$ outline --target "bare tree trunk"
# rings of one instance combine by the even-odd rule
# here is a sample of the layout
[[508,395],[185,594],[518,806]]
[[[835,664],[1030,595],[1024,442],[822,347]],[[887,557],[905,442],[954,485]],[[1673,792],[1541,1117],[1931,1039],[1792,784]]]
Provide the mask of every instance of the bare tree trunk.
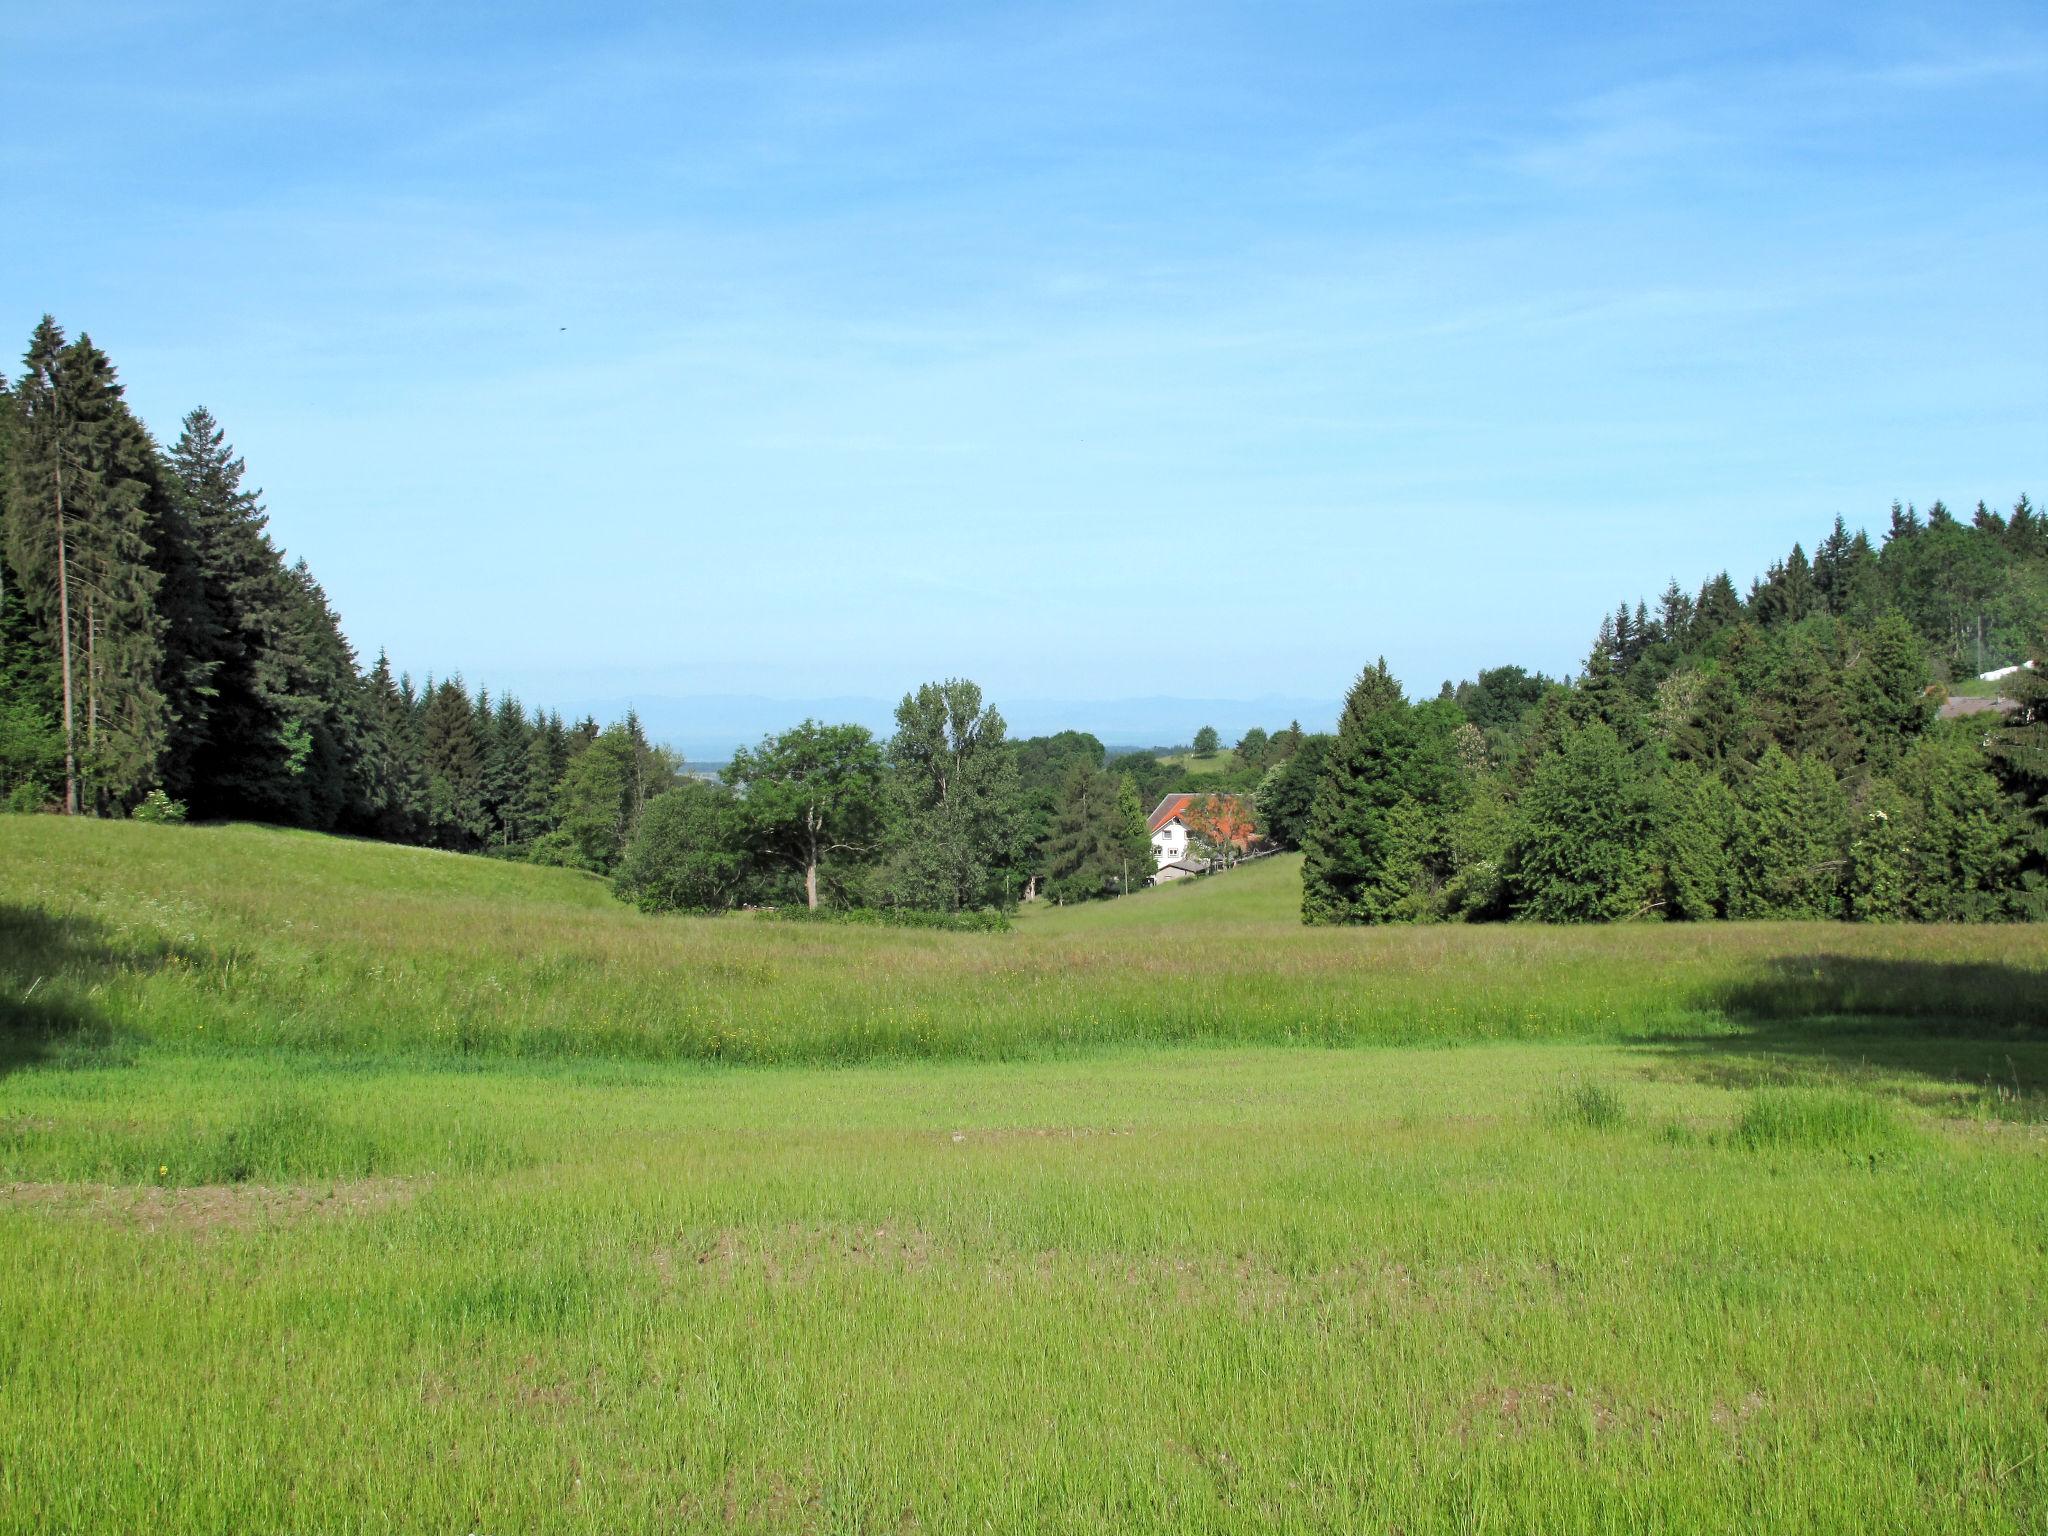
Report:
[[816,910],[818,905],[817,863],[815,856],[807,861],[805,869],[805,890],[808,909]]
[[60,659],[61,663],[65,750],[65,815],[76,816],[79,810],[75,728],[75,714],[68,581],[68,557],[62,481],[62,442],[57,445],[54,476],[55,492]]

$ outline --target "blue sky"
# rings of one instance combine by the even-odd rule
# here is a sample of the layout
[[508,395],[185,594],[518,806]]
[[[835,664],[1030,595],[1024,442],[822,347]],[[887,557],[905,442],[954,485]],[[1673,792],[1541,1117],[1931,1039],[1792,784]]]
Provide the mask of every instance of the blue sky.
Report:
[[363,652],[552,700],[661,694],[890,695],[929,675],[971,674],[1001,698],[1335,696],[1380,652],[1416,692],[1504,659],[1569,670],[1613,601],[1729,566],[1741,581],[1840,514],[1877,526],[1891,499],[2048,497],[2048,21],[2035,5],[1200,4],[648,6],[107,4],[14,8],[0,65],[0,288],[20,338],[45,308],[112,351],[144,418],[166,436],[192,403],[215,410],[266,491],[278,539],[313,563]]

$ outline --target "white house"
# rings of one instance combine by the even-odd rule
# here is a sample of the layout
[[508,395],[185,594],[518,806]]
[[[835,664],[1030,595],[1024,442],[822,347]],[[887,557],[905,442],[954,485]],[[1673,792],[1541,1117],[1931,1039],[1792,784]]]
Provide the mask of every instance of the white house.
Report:
[[2019,664],[1996,669],[1979,674],[1980,680],[1989,682],[2002,681],[2024,670],[2035,670],[2035,663],[2031,660]]
[[[1193,851],[1187,819],[1194,804],[1208,796],[1195,793],[1168,794],[1154,810],[1148,822],[1156,868],[1153,883],[1161,883],[1208,871],[1210,861]],[[1248,848],[1255,837],[1248,836],[1240,840],[1240,847]],[[1235,802],[1239,797],[1224,794],[1223,799]]]
[[1167,795],[1154,810],[1148,822],[1156,866],[1161,869],[1185,860],[1189,850],[1189,833],[1186,820],[1187,808],[1196,797],[1189,793]]

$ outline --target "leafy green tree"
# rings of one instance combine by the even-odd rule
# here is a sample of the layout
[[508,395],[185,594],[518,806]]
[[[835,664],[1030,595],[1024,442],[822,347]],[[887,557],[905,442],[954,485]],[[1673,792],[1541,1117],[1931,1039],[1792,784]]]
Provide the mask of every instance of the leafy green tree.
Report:
[[882,895],[890,904],[911,908],[952,911],[1003,905],[1014,899],[1025,851],[1015,763],[999,712],[984,706],[980,688],[968,680],[926,684],[903,698],[896,711],[897,728],[887,751],[896,823]]
[[1611,728],[1597,719],[1572,731],[1535,769],[1516,806],[1516,824],[1506,852],[1504,881],[1509,907],[1517,918],[1550,923],[1609,921],[1646,915],[1655,908],[1658,808],[1654,788]]
[[1494,772],[1470,773],[1470,792],[1448,826],[1451,873],[1443,894],[1443,915],[1470,921],[1489,920],[1505,916],[1504,864],[1515,823],[1504,779]]
[[1511,665],[1480,670],[1475,679],[1458,685],[1453,696],[1466,718],[1483,731],[1498,732],[1513,728],[1540,703],[1553,684],[1539,672],[1533,674],[1518,666]]
[[1213,758],[1220,749],[1220,737],[1214,726],[1204,725],[1195,734],[1193,744],[1193,754],[1199,758]]
[[1850,677],[1849,719],[1857,737],[1863,759],[1881,772],[1897,761],[1904,749],[1924,732],[1933,719],[1938,704],[1929,694],[1929,676],[1923,644],[1903,615],[1892,613],[1882,616],[1861,639],[1861,651]]
[[1248,730],[1236,745],[1235,756],[1240,764],[1255,773],[1263,772],[1272,746],[1270,735],[1262,728],[1255,726]]
[[816,910],[821,900],[821,873],[836,858],[854,862],[874,854],[884,825],[885,805],[882,756],[869,731],[857,725],[830,725],[810,719],[778,736],[767,736],[756,750],[737,750],[723,777],[741,797],[749,825],[752,849],[762,861],[794,870],[801,878],[806,906]]
[[1298,848],[1306,829],[1333,736],[1320,733],[1303,737],[1296,749],[1263,776],[1255,796],[1255,807],[1269,842],[1280,848]]
[[[610,874],[616,866],[634,832],[637,746],[633,736],[621,723],[607,728],[568,764],[556,794],[555,828],[534,842],[529,856],[532,861]],[[478,746],[476,776],[479,780],[481,751]],[[433,750],[430,734],[430,762]]]
[[686,779],[649,803],[615,876],[615,892],[647,911],[727,911],[741,902],[752,872],[750,845],[753,829],[748,810],[727,787]]

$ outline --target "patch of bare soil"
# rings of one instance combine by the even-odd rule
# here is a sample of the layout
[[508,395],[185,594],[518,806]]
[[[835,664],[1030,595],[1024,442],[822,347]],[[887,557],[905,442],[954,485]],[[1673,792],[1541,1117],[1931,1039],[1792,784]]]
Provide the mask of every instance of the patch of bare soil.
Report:
[[314,1185],[269,1186],[252,1184],[169,1186],[15,1182],[0,1185],[0,1206],[36,1207],[130,1224],[147,1231],[184,1231],[202,1234],[322,1218],[360,1216],[411,1202],[419,1181],[401,1178],[373,1178]]

